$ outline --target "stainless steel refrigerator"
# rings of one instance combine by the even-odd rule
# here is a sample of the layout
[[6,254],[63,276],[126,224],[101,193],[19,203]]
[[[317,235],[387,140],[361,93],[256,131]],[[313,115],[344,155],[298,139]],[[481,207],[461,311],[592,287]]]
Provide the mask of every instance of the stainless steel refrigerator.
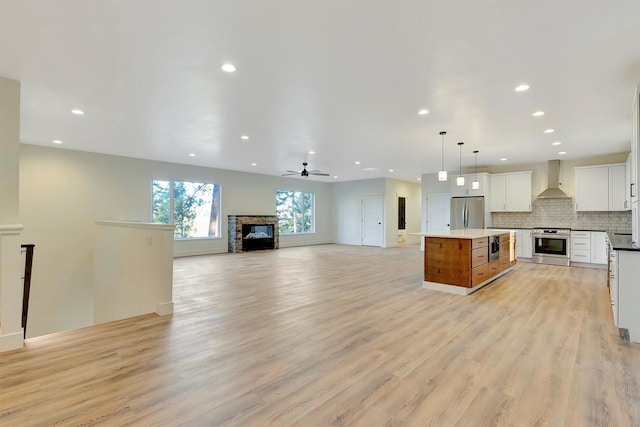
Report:
[[450,230],[471,228],[474,229],[484,229],[485,225],[484,196],[479,196],[475,197],[451,197],[450,220]]

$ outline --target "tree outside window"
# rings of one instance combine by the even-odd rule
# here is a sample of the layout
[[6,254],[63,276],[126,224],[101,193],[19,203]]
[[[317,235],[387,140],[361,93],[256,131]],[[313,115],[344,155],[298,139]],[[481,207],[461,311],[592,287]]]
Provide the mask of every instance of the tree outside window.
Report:
[[174,239],[204,238],[209,237],[219,237],[220,195],[220,186],[216,184],[182,181],[168,181],[154,180],[152,194],[153,223],[175,224]]
[[279,233],[284,234],[309,233],[314,233],[314,194],[310,193],[288,190],[276,190],[276,211],[279,221]]

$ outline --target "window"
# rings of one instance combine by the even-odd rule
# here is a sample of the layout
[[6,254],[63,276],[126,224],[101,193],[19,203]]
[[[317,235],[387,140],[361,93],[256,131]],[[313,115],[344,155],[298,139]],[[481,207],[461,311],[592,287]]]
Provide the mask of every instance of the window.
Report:
[[277,190],[276,195],[276,212],[279,222],[279,233],[284,234],[309,233],[314,233],[314,194],[288,190]]
[[220,237],[220,186],[216,184],[184,181],[169,181],[153,180],[152,203],[153,223],[175,224],[174,239],[182,239],[216,237]]

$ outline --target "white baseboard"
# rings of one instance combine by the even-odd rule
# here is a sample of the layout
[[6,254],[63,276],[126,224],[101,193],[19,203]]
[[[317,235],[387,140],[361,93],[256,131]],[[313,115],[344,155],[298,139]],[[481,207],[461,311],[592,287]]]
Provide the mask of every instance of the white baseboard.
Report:
[[158,305],[156,312],[159,316],[170,315],[168,314],[173,314],[174,310],[174,303],[172,302],[159,302]]
[[0,335],[0,353],[13,350],[20,349],[22,348],[24,344],[23,331],[18,332],[6,335]]

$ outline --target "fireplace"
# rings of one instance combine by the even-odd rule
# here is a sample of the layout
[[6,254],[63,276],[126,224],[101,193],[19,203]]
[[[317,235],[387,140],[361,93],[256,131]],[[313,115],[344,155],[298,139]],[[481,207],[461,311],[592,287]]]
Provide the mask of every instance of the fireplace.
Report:
[[242,224],[242,248],[243,252],[257,250],[274,249],[274,225],[272,224],[263,225],[257,224]]
[[240,252],[279,249],[279,242],[278,220],[276,215],[228,215],[228,252],[235,253]]

